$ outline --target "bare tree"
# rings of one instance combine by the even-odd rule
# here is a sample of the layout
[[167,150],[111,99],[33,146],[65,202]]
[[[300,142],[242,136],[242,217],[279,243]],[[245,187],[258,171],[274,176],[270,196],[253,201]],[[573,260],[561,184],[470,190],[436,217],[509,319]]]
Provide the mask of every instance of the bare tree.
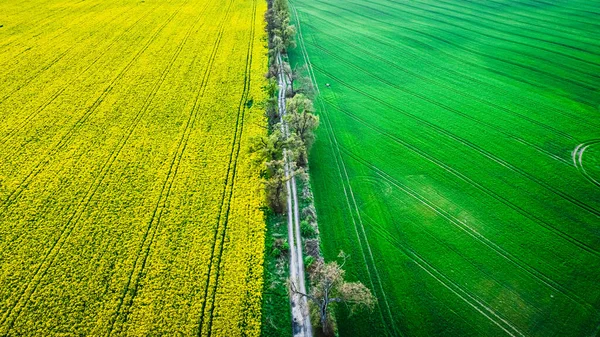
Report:
[[347,256],[342,252],[337,256],[343,259],[341,266],[336,261],[327,263],[320,261],[316,262],[313,271],[310,276],[311,284],[309,294],[305,294],[298,291],[294,286],[292,282],[290,282],[291,291],[307,298],[316,306],[315,310],[324,333],[330,330],[330,326],[331,316],[330,309],[338,303],[345,303],[352,313],[360,309],[367,309],[372,310],[376,302],[376,299],[368,288],[360,282],[348,282],[344,280],[345,272],[343,269]]

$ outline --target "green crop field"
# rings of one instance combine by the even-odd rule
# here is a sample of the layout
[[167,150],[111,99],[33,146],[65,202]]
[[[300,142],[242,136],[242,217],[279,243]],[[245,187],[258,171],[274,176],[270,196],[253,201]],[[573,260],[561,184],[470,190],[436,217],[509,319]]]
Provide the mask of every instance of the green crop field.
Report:
[[419,0],[415,1],[359,0],[293,0],[293,16],[299,25],[298,47],[293,54],[294,63],[310,62],[320,93],[317,103],[322,124],[311,157],[311,172],[325,257],[333,259],[341,248],[352,256],[347,268],[351,278],[358,279],[373,290],[379,301],[371,315],[339,316],[340,336],[594,336],[600,332],[600,19],[600,2],[595,0]]

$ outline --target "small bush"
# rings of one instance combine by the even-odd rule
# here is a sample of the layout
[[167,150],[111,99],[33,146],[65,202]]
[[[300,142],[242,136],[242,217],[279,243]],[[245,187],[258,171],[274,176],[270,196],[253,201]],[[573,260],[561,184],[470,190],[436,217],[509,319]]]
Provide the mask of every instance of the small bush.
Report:
[[303,237],[307,238],[311,238],[315,236],[316,234],[316,232],[314,228],[308,221],[304,220],[301,223],[301,233]]
[[312,256],[306,256],[304,259],[304,261],[305,269],[308,270],[311,268],[315,261],[315,258]]
[[289,244],[286,239],[278,238],[273,240],[272,248],[273,247],[271,251],[272,256],[276,257],[280,257],[284,254],[288,254],[289,252]]
[[288,244],[287,240],[284,240],[282,245],[281,248],[282,251],[288,253],[290,249],[289,242]]
[[278,248],[273,248],[271,252],[271,255],[276,258],[279,258],[282,254],[281,250]]

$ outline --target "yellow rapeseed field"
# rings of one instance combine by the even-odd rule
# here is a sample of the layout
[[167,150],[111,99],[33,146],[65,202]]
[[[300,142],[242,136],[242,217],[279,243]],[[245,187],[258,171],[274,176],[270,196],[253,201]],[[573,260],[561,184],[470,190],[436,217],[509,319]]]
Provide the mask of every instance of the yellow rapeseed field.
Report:
[[265,131],[261,103],[266,60],[263,15],[267,4],[260,0],[5,0],[0,1],[0,194],[0,335],[131,335],[257,336],[260,332],[260,309],[263,271],[264,223],[260,207],[263,201],[258,169],[248,156],[249,139]]

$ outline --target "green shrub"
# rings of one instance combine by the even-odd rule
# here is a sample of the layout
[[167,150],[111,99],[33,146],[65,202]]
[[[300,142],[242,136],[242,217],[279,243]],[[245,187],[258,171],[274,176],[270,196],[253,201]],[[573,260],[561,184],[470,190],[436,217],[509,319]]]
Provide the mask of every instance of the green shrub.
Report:
[[308,221],[304,220],[301,223],[301,233],[303,237],[307,238],[311,238],[315,236],[316,234],[316,232],[314,228]]

